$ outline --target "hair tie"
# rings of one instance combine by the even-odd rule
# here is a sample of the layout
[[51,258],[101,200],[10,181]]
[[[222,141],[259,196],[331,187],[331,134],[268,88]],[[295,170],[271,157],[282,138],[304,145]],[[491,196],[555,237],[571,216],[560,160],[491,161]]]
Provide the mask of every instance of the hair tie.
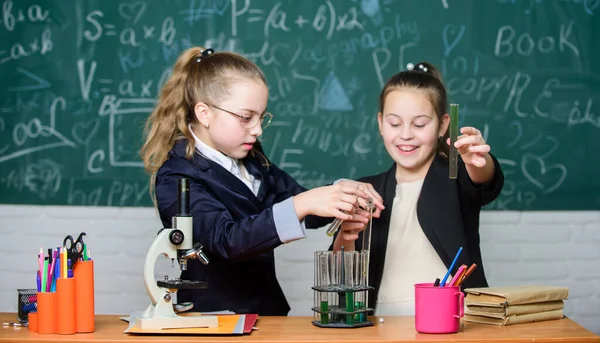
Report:
[[196,62],[199,63],[203,58],[207,58],[208,57],[214,53],[214,50],[210,48],[206,49],[203,49],[201,52],[201,56],[197,57]]
[[[428,72],[428,68],[424,65],[422,64],[418,64],[416,67],[419,69],[414,71],[421,71],[426,73]],[[411,63],[408,63],[406,68],[410,71],[413,71],[415,68],[415,65]]]

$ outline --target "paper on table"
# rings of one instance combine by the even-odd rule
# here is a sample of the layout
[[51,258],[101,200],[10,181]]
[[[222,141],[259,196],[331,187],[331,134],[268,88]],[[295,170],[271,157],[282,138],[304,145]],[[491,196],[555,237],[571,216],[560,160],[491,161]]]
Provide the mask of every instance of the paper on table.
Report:
[[[143,329],[138,325],[137,321],[141,312],[135,312],[130,315],[129,327],[123,332],[133,334],[184,334],[197,335],[208,334],[212,335],[227,334],[235,334],[239,335],[244,334],[244,327],[246,319],[244,315],[227,314],[223,315],[217,315],[218,319],[218,327],[214,328],[201,327],[193,328],[182,328],[158,330],[147,329]],[[195,312],[197,313],[187,313],[181,316],[199,316],[202,314]]]
[[[228,315],[235,314],[235,312],[228,310],[221,310],[219,311],[200,312],[202,313],[200,314],[207,315]],[[132,314],[136,313],[134,318],[140,317],[143,313],[143,311],[136,311],[132,312]],[[123,316],[118,318],[124,321],[127,322],[131,321],[130,320],[130,316]]]

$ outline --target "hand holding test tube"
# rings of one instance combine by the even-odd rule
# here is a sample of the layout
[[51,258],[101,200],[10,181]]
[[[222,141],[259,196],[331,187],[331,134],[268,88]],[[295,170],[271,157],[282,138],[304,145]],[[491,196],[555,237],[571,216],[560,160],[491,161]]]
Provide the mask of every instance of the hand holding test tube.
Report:
[[[343,222],[343,220],[336,218],[330,225],[326,230],[326,234],[331,237],[335,234]],[[373,199],[369,198],[366,205],[368,211],[372,211],[375,205],[374,206]],[[343,213],[348,214],[348,212],[346,211],[342,211]]]

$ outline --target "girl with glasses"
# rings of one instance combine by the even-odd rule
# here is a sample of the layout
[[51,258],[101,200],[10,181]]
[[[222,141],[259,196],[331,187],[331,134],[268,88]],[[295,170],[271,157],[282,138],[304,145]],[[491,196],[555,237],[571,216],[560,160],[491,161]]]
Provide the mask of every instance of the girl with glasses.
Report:
[[140,153],[151,178],[151,190],[164,227],[171,227],[171,218],[176,214],[178,179],[186,178],[190,179],[190,200],[194,229],[193,241],[201,243],[210,263],[204,266],[197,260],[191,260],[180,278],[208,282],[208,289],[196,290],[178,290],[178,302],[193,302],[195,311],[231,310],[237,313],[256,313],[260,315],[287,315],[290,308],[275,275],[274,249],[280,245],[306,237],[306,228],[322,227],[334,217],[341,219],[368,220],[367,211],[357,211],[357,206],[371,200],[378,206],[375,216],[383,209],[382,199],[370,185],[344,179],[332,185],[306,190],[294,181],[291,177],[268,160],[258,139],[273,116],[266,111],[268,92],[264,75],[256,65],[240,55],[195,47],[183,52],[174,65],[171,76],[162,89],[157,104],[146,125],[146,141]]

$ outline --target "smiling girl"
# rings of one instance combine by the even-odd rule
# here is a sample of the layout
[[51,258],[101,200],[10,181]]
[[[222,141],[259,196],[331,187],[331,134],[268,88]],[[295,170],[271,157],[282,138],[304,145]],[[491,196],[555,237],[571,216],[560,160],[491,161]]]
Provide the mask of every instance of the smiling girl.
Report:
[[[370,257],[370,284],[376,289],[369,299],[369,307],[376,308],[376,315],[414,315],[414,283],[433,283],[435,279],[443,277],[460,247],[464,250],[455,265],[476,263],[478,267],[463,284],[463,288],[487,286],[480,250],[479,221],[481,207],[495,199],[502,189],[504,177],[497,160],[490,153],[490,147],[484,140],[479,130],[472,127],[461,127],[461,135],[454,145],[460,153],[458,179],[449,179],[448,146],[448,128],[449,122],[447,94],[439,72],[429,63],[419,63],[413,70],[397,73],[387,83],[380,94],[380,109],[377,119],[384,146],[394,163],[388,171],[358,180],[371,184],[382,197],[386,206],[380,217],[373,220]],[[355,213],[357,220],[344,221],[341,233],[334,238],[333,250],[360,248],[362,239],[354,240],[365,225],[360,221],[361,209]]]

